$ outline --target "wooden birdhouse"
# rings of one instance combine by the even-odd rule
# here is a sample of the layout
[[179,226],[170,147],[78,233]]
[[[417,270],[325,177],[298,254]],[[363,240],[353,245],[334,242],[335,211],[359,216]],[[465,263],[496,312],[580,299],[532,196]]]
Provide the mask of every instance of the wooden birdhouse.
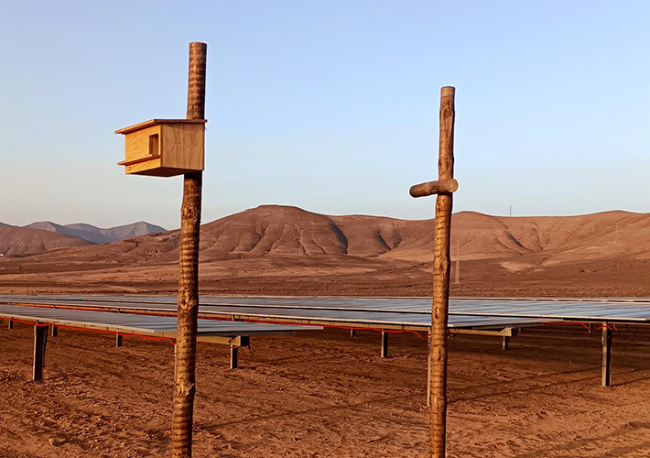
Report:
[[117,130],[115,134],[125,134],[125,160],[117,164],[125,166],[125,174],[134,174],[167,177],[204,170],[204,133],[206,120],[164,119],[154,119]]

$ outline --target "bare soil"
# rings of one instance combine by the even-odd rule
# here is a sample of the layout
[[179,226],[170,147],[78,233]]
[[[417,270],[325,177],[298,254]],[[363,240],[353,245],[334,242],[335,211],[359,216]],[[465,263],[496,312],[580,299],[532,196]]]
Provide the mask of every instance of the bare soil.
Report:
[[[379,358],[380,335],[371,331],[359,331],[354,339],[343,329],[289,336],[254,338],[252,355],[242,350],[239,370],[229,370],[227,347],[201,343],[198,352],[194,457],[426,457],[429,436],[426,400],[426,341],[411,334],[397,334],[390,337],[390,358]],[[501,351],[499,338],[478,336],[457,336],[450,339],[449,380],[448,452],[449,457],[648,457],[650,453],[650,329],[620,327],[614,337],[614,387],[600,387],[600,336],[580,327],[529,328],[511,342],[509,351]],[[173,367],[173,347],[167,342],[153,342],[136,337],[124,338],[125,347],[115,349],[113,336],[62,329],[48,343],[44,381],[30,382],[33,328],[19,323],[14,329],[0,328],[0,455],[10,458],[47,457],[148,457],[169,456]]]
[[[360,331],[355,339],[342,329],[253,339],[254,355],[242,353],[239,370],[228,370],[228,348],[206,344],[199,346],[194,451],[195,457],[426,457],[429,435],[426,401],[426,341],[411,334],[392,335],[389,359],[379,358],[380,337],[375,331]],[[502,351],[498,337],[458,336],[450,339],[448,445],[449,457],[649,457],[650,449],[650,329],[619,328],[614,337],[614,387],[600,388],[601,337],[580,327],[530,328],[512,341],[510,351]],[[168,343],[125,337],[125,347],[115,348],[112,336],[63,329],[48,344],[44,382],[30,382],[34,329],[19,323],[13,331],[0,327],[0,457],[150,457],[169,455],[174,348]],[[205,225],[202,229],[200,284],[202,294],[295,295],[431,296],[432,221],[410,222],[370,217],[327,217],[292,208],[261,207]],[[561,218],[502,218],[470,213],[455,215],[451,258],[460,258],[460,283],[451,283],[452,296],[590,296],[595,297],[650,296],[650,214],[611,213]],[[66,293],[173,294],[177,287],[178,232],[170,231],[99,246],[60,248],[30,257],[0,257],[0,294]]]

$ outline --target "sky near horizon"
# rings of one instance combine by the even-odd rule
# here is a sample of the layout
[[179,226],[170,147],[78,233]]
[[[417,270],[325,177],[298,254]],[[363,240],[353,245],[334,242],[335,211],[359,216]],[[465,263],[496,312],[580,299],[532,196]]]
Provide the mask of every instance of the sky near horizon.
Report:
[[128,177],[116,163],[124,158],[124,139],[114,130],[152,118],[184,118],[186,113],[188,42],[201,41],[208,43],[206,106],[207,127],[202,219],[203,223],[262,204],[292,205],[324,214],[369,214],[417,220],[434,217],[434,198],[412,199],[407,192],[411,185],[437,179],[439,88],[447,85],[456,86],[455,175],[461,185],[454,199],[454,212],[468,210],[491,214],[516,216],[581,214],[617,210],[650,213],[650,26],[650,1],[367,1],[114,1],[20,2],[0,0],[0,222],[17,225],[46,220],[64,224],[83,222],[106,228],[142,220],[171,229],[179,226],[182,178]]

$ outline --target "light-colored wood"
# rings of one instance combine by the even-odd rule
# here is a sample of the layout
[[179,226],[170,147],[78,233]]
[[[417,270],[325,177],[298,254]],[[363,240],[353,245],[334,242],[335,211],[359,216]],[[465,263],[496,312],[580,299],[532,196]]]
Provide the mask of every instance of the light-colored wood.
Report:
[[420,197],[429,196],[435,194],[451,194],[458,190],[458,181],[452,178],[443,180],[428,182],[412,186],[410,189],[410,195],[415,198]]
[[164,120],[156,119],[115,131],[125,135],[125,160],[117,164],[125,166],[125,174],[132,174],[167,177],[200,171],[204,170],[204,154],[205,120]]
[[161,125],[155,125],[138,131],[134,131],[125,135],[125,161],[118,163],[118,165],[125,165],[137,160],[144,158],[160,157],[160,152],[156,151],[154,155],[150,148],[150,136],[160,135],[161,131]]
[[204,168],[204,128],[202,124],[162,124],[162,167],[191,171],[202,171]]
[[114,134],[125,134],[144,129],[148,127],[165,123],[166,124],[186,124],[207,123],[207,120],[201,119],[202,120],[192,119],[152,119],[140,123],[116,130]]

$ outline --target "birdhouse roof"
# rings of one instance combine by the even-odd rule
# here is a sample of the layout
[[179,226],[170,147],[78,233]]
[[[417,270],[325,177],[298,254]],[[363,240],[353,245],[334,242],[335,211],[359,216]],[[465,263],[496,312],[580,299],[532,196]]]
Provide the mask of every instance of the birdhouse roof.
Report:
[[116,134],[125,134],[133,132],[157,125],[173,123],[200,124],[205,124],[208,120],[200,119],[190,119],[192,120],[184,119],[153,119],[136,124],[126,127],[120,129],[115,131]]

